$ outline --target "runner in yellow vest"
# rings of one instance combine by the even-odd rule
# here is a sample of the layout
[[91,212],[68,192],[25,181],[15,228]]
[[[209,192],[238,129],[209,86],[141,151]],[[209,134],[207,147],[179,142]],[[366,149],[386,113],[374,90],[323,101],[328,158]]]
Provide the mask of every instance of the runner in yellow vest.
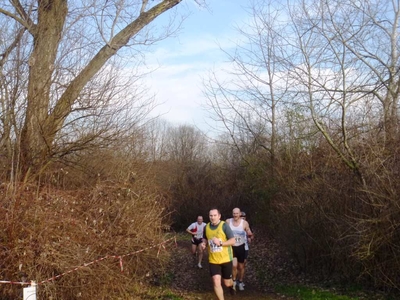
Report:
[[235,238],[231,229],[224,221],[221,221],[221,215],[219,210],[215,208],[212,208],[209,213],[210,222],[206,226],[204,229],[203,243],[201,244],[204,250],[208,244],[210,274],[212,278],[214,291],[218,299],[219,300],[224,300],[224,296],[222,284],[222,280],[223,278],[224,285],[229,288],[231,294],[235,295],[236,291],[232,279],[232,266],[233,254],[231,246],[235,244]]

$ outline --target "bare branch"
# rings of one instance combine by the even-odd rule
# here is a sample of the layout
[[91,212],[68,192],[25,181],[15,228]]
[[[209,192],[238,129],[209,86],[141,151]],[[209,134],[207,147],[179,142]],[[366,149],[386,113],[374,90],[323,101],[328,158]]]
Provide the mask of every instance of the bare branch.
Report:
[[19,1],[17,0],[12,0],[11,2],[13,6],[16,10],[20,17],[8,11],[1,8],[0,9],[0,13],[1,13],[9,17],[10,17],[19,23],[24,27],[33,35],[35,35],[36,27],[36,26],[32,20],[31,20]]
[[143,0],[142,5],[140,12],[141,13],[145,12],[148,2],[148,0]]

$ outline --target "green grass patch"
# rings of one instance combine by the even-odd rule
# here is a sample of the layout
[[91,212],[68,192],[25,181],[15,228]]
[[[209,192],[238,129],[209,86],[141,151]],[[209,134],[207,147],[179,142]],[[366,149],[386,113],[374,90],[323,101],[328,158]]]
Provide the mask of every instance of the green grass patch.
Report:
[[139,293],[134,293],[131,295],[136,297],[117,298],[120,299],[132,299],[138,300],[136,299],[151,300],[186,300],[180,295],[179,295],[170,289],[163,287],[144,287],[142,291]]
[[173,237],[177,240],[175,241],[190,241],[191,239],[190,235],[186,232],[170,232],[165,234],[165,239],[168,239]]
[[358,300],[358,298],[351,297],[343,295],[339,295],[332,292],[320,289],[302,286],[278,286],[275,290],[279,293],[287,296],[294,297],[301,300]]
[[164,300],[185,300],[179,296],[178,296],[171,292],[166,292],[164,295],[160,296],[161,297],[157,299]]
[[171,272],[167,272],[163,274],[162,275],[160,278],[160,285],[165,287],[168,286],[173,282],[174,278],[174,274]]

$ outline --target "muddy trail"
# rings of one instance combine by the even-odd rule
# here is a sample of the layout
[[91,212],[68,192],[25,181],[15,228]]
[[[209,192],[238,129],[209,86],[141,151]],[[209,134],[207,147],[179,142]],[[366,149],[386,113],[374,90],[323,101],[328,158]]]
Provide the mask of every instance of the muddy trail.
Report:
[[[275,245],[269,244],[267,248],[268,241],[264,239],[254,243],[251,245],[249,258],[247,263],[245,276],[244,280],[245,284],[245,291],[238,291],[234,297],[230,295],[227,288],[224,288],[225,299],[241,299],[250,300],[265,299],[272,300],[285,298],[286,299],[293,299],[295,298],[285,297],[274,292],[274,285],[281,281],[293,280],[292,271],[290,265],[284,260],[277,256],[279,252]],[[169,287],[175,295],[178,295],[184,299],[193,300],[212,300],[216,299],[213,291],[211,279],[209,274],[208,257],[206,252],[203,258],[202,269],[197,268],[197,258],[190,253],[190,237],[184,237],[177,242],[177,246],[174,250],[173,256],[169,266],[168,277]]]

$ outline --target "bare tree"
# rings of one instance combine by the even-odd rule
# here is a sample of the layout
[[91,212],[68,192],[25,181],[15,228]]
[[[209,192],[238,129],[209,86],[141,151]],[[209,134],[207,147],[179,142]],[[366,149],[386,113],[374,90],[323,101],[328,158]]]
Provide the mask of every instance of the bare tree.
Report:
[[155,119],[145,124],[145,135],[146,137],[145,142],[146,148],[148,152],[148,159],[155,162],[158,161],[165,161],[168,157],[167,149],[168,131],[171,126],[166,120],[160,119]]
[[[2,17],[29,33],[28,41],[32,50],[28,61],[29,75],[26,96],[26,109],[21,136],[21,154],[23,171],[37,173],[49,162],[52,156],[57,137],[73,112],[86,110],[96,104],[94,99],[98,99],[98,95],[90,95],[90,85],[102,84],[112,82],[112,75],[107,78],[98,78],[101,71],[103,75],[109,72],[107,62],[118,53],[123,54],[125,50],[134,49],[127,46],[136,45],[136,55],[140,54],[140,46],[145,46],[171,34],[172,26],[160,34],[154,29],[148,27],[157,17],[179,4],[183,0],[135,1],[127,3],[118,1],[92,1],[78,2],[59,0],[21,2],[17,1],[0,1],[0,12]],[[110,92],[102,99],[111,99],[114,95]],[[132,56],[135,52],[127,53]]]
[[[376,1],[369,1],[357,4],[353,1],[343,1],[333,3],[313,2],[302,2],[297,6],[293,6],[289,12],[291,23],[286,32],[288,46],[292,55],[287,57],[289,75],[294,99],[308,107],[315,125],[335,151],[350,169],[354,171],[365,187],[365,181],[359,156],[355,151],[351,141],[355,141],[354,131],[350,131],[355,114],[364,106],[373,107],[371,113],[378,111],[384,130],[383,140],[393,140],[398,127],[398,93],[399,79],[398,68],[399,56],[397,50],[399,46],[398,32],[399,8],[395,3]],[[368,131],[370,124],[360,123],[357,132]]]
[[[206,92],[212,109],[233,137],[241,130],[251,132],[256,136],[266,137],[252,124],[262,124],[268,134],[267,143],[258,144],[269,150],[273,160],[277,137],[277,116],[283,117],[283,107],[287,110],[302,111],[305,117],[312,119],[316,128],[346,165],[356,174],[362,184],[366,184],[361,165],[360,156],[355,150],[357,137],[361,139],[364,133],[379,126],[383,128],[381,135],[383,141],[392,141],[397,135],[398,126],[399,70],[399,40],[398,36],[399,8],[394,2],[378,1],[368,1],[361,3],[346,0],[333,3],[317,1],[290,1],[285,5],[263,1],[254,2],[249,13],[253,21],[250,25],[241,27],[240,33],[243,38],[233,54],[226,53],[235,68],[224,73],[230,79],[223,81],[214,73],[206,84]],[[360,108],[370,107],[369,115],[374,114],[378,121],[371,123],[371,118],[361,117],[362,123],[355,125],[355,119],[360,117]]]
[[[22,39],[25,29],[14,26],[9,27],[5,22],[1,24],[2,29],[0,33],[0,108],[0,152],[2,157],[11,158],[13,151],[13,143],[12,138],[15,134],[19,126],[18,121],[21,108],[21,103],[19,100],[22,92],[21,87],[27,87],[27,76],[22,76],[28,70],[23,64],[24,59],[28,56],[26,47],[21,47]],[[8,40],[10,36],[14,39]]]
[[193,163],[197,162],[204,161],[207,156],[207,142],[205,137],[202,132],[191,126],[185,125],[181,125],[176,127],[171,127],[168,134],[168,138],[167,147],[170,159],[184,166],[189,166]]
[[270,158],[271,172],[273,177],[277,148],[277,119],[279,115],[279,107],[284,99],[287,91],[287,81],[281,79],[284,66],[280,58],[283,47],[282,38],[279,33],[280,27],[279,21],[282,16],[278,10],[273,10],[272,2],[266,1],[255,4],[249,9],[250,21],[245,25],[237,28],[238,33],[242,37],[233,53],[224,51],[232,65],[232,69],[225,70],[226,80],[219,79],[219,74],[213,73],[205,83],[205,93],[209,101],[209,105],[217,118],[229,132],[236,147],[249,143],[241,138],[250,135],[255,145],[266,150]]

